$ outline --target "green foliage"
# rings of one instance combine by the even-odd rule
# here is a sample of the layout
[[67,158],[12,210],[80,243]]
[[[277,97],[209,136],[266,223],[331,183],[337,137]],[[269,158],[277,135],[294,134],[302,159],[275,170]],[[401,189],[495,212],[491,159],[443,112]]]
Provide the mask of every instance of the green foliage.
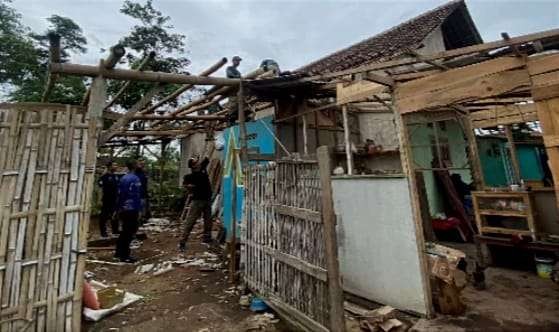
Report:
[[[138,24],[134,25],[129,33],[120,40],[120,44],[127,48],[128,52],[124,59],[130,68],[137,68],[144,57],[151,52],[155,52],[156,56],[145,69],[155,71],[174,73],[187,73],[186,69],[191,60],[181,55],[185,53],[185,35],[171,32],[174,28],[170,23],[170,17],[154,8],[152,0],[148,0],[144,3],[141,3],[125,0],[120,12],[138,21]],[[150,83],[133,82],[117,103],[124,108],[130,108],[154,85]],[[114,94],[121,88],[122,82],[109,82],[109,93]],[[175,90],[177,86],[169,85],[162,95],[166,95]]]
[[[85,53],[87,41],[80,27],[70,18],[54,15],[48,18],[49,28],[42,34],[33,33],[21,23],[21,15],[9,6],[11,0],[0,0],[0,56],[0,84],[11,86],[9,98],[14,101],[40,101],[47,79],[48,51],[48,35],[52,33],[58,34],[61,38],[61,61],[67,61],[72,53]],[[79,104],[85,92],[85,87],[83,78],[65,76],[58,79],[49,98],[49,102],[55,102],[73,104]]]

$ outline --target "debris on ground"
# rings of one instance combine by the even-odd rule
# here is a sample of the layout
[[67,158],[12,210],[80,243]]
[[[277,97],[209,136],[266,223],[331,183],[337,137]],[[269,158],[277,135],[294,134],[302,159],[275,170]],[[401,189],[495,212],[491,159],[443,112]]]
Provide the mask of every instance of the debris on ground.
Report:
[[265,313],[261,314],[255,315],[246,319],[246,326],[245,331],[255,331],[259,330],[274,331],[273,325],[279,323],[280,320],[276,318],[274,314],[270,313]]
[[[142,296],[121,290],[112,291],[110,287],[94,280],[89,283],[97,294],[100,304],[102,309],[96,310],[85,307],[84,306],[83,313],[87,321],[98,321],[110,314],[117,312],[142,299]],[[117,291],[122,293],[122,296],[110,296],[110,292],[116,295]],[[111,300],[113,305],[109,307],[107,307]],[[106,292],[107,298],[105,298],[104,292]],[[105,301],[105,305],[103,305],[103,301]]]

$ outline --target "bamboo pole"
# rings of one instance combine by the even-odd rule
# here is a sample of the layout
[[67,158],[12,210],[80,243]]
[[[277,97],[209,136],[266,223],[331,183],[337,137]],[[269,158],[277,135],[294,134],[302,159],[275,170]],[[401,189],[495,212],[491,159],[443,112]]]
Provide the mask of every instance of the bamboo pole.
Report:
[[111,47],[109,56],[104,60],[102,60],[102,66],[106,69],[111,69],[115,67],[118,62],[125,54],[125,49],[122,45],[118,44]]
[[304,155],[307,156],[308,154],[308,146],[307,127],[307,121],[306,116],[304,116],[302,117],[303,135],[303,145]]
[[170,121],[183,120],[198,121],[196,120],[204,121],[208,121],[225,120],[226,118],[225,116],[213,115],[193,115],[171,116],[163,115],[143,114],[132,116],[132,120],[149,120]]
[[[121,88],[107,104],[104,109],[104,111],[109,110],[124,93],[131,83],[131,81],[126,81]],[[144,58],[140,64],[135,70],[140,71],[142,71],[145,66],[155,57],[155,52],[152,51],[145,57]]]
[[347,109],[347,105],[343,105],[342,108],[343,125],[344,131],[344,140],[346,153],[347,167],[347,174],[352,176],[353,172],[353,153],[351,149],[351,145],[350,134],[348,119]]
[[190,75],[148,71],[140,72],[132,70],[122,69],[103,69],[96,66],[65,63],[51,63],[49,67],[50,73],[94,77],[101,75],[109,79],[126,80],[164,83],[181,84],[212,85],[237,86],[241,80],[237,79],[214,77],[206,77]]
[[[122,46],[117,44],[110,48],[110,53],[106,60],[101,60],[99,68],[112,69],[125,54],[125,50]],[[87,106],[89,102],[89,99],[91,95],[91,87],[88,88],[82,99],[81,106]],[[95,78],[98,75],[94,75]],[[49,69],[50,72],[50,66]]]
[[242,82],[239,85],[239,90],[237,95],[238,103],[238,108],[239,130],[240,136],[241,154],[240,152],[241,158],[241,167],[248,167],[247,138],[247,134],[245,116],[244,93],[244,88]]
[[505,125],[505,134],[509,145],[510,157],[513,168],[513,180],[515,184],[520,184],[521,180],[521,172],[520,165],[514,140],[512,129],[512,125]]
[[[49,63],[59,63],[61,60],[60,36],[54,33],[49,33],[48,35],[50,47],[49,45]],[[41,102],[46,102],[56,81],[58,76],[55,74],[49,73],[46,84],[45,90],[41,98]]]
[[[161,100],[152,106],[142,110],[142,113],[149,113],[154,111],[158,108],[174,100],[183,93],[188,90],[195,86],[191,84],[187,84],[179,88],[172,93]],[[225,64],[227,63],[227,58],[224,57],[216,63],[210,67],[199,74],[199,76],[209,76],[221,68]]]

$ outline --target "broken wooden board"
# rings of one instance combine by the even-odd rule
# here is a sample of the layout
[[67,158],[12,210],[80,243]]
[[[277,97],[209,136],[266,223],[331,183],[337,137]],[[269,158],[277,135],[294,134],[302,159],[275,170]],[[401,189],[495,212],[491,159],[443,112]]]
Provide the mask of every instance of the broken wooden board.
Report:
[[518,123],[523,123],[538,120],[536,108],[536,104],[532,103],[530,104],[525,104],[507,105],[492,107],[488,109],[471,113],[470,117],[474,128],[483,128],[494,127],[500,125],[506,125]]
[[[396,103],[398,108],[402,114],[414,112],[430,108],[445,106],[458,103],[501,95],[510,92],[517,91],[530,87],[530,81],[527,70],[523,69],[502,72],[487,76],[464,80],[450,86],[438,90],[411,96],[407,98],[397,98]],[[399,92],[400,87],[396,87],[396,92],[397,96],[403,96]]]
[[356,81],[348,85],[345,85],[342,83],[337,84],[337,105],[341,105],[356,101],[361,101],[376,94],[385,92],[390,91],[388,87],[380,84],[364,80]]

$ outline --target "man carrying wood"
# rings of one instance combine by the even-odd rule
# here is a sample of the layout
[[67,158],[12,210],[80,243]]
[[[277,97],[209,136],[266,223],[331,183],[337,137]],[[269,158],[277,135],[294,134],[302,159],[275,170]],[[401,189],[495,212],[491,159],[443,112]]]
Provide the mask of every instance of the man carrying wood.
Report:
[[110,219],[111,229],[113,235],[119,234],[119,226],[118,219],[115,218],[114,214],[117,208],[118,183],[119,181],[118,177],[115,173],[117,165],[110,161],[106,164],[106,172],[99,178],[98,183],[102,190],[102,205],[99,223],[100,234],[101,238],[108,238],[107,229],[107,223]]
[[212,223],[211,214],[211,205],[212,191],[210,181],[206,169],[210,160],[206,157],[201,161],[197,158],[191,158],[188,162],[188,166],[191,170],[191,174],[184,175],[183,184],[190,192],[192,198],[190,207],[186,219],[186,223],[183,235],[179,245],[179,249],[182,253],[186,251],[186,243],[195,223],[200,216],[203,216],[204,223],[203,232],[203,238],[202,242],[206,244],[211,244],[211,238]]
[[138,221],[140,212],[142,209],[141,193],[142,187],[140,179],[135,173],[137,167],[135,161],[129,161],[126,165],[128,169],[128,173],[122,177],[119,183],[118,203],[119,211],[119,216],[122,223],[122,228],[116,246],[115,258],[127,263],[133,263],[137,260],[130,255],[130,245],[138,228]]

